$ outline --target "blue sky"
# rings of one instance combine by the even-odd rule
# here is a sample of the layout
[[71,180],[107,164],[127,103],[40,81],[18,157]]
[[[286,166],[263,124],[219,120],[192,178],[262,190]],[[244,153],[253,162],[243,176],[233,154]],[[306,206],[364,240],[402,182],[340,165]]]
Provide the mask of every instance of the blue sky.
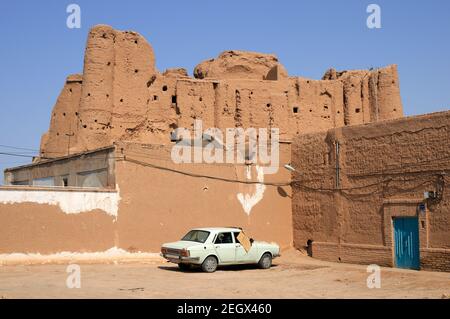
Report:
[[[330,66],[339,69],[353,69],[375,67],[396,63],[399,67],[401,91],[405,115],[413,115],[450,109],[450,0],[412,1],[382,1],[378,0],[314,1],[219,0],[111,1],[0,1],[0,144],[38,150],[41,136],[48,128],[52,108],[68,74],[82,72],[83,54],[89,28],[96,24],[108,24],[120,30],[134,30],[142,34],[153,45],[158,69],[162,71],[169,67],[186,67],[191,74],[195,65],[203,60],[216,56],[223,50],[236,49],[275,53],[291,75],[298,75],[319,79]],[[71,2],[81,6],[81,29],[66,28],[66,8]],[[368,29],[366,8],[371,2],[381,6],[381,29]],[[29,158],[0,155],[0,169],[30,162]],[[11,149],[0,146],[0,152],[35,153],[31,151]]]

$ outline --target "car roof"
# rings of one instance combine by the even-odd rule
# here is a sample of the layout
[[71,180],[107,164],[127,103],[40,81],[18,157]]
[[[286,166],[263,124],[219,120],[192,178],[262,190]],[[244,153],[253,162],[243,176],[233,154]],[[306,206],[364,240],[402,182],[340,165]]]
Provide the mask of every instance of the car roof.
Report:
[[200,230],[212,232],[238,232],[242,231],[242,229],[237,227],[204,227],[202,228],[195,228],[192,230]]

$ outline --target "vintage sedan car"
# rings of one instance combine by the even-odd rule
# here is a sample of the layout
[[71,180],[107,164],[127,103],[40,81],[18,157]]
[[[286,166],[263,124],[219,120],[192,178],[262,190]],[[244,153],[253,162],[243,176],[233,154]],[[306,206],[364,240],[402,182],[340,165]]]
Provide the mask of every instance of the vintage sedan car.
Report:
[[214,272],[219,265],[252,264],[258,264],[261,268],[266,269],[271,267],[273,258],[280,256],[280,249],[277,244],[258,241],[246,237],[241,228],[233,227],[219,228],[214,227],[210,228],[198,228],[190,230],[181,240],[175,242],[163,244],[161,250],[161,256],[169,261],[177,264],[182,270],[187,269],[194,265],[201,266],[202,270],[206,272]]

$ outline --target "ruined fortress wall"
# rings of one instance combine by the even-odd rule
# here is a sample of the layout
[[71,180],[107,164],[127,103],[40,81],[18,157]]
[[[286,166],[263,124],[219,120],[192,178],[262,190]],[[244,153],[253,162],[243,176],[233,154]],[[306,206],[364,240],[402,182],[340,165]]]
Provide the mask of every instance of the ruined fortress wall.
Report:
[[46,157],[53,158],[68,155],[70,148],[76,145],[79,125],[78,123],[79,105],[82,87],[82,79],[81,75],[75,74],[67,77],[65,86],[62,90],[52,111],[49,131],[43,135],[41,142],[41,156],[45,158]]
[[[420,244],[421,268],[449,271],[450,249],[450,238],[447,233],[450,226],[450,193],[449,189],[450,155],[448,147],[450,140],[450,111],[381,122],[368,125],[345,127],[297,137],[292,144],[292,163],[299,173],[293,175],[293,211],[294,245],[298,248],[304,248],[309,240],[313,240],[312,249],[313,257],[335,261],[378,264],[392,266],[394,262],[392,218],[397,216],[418,216]],[[425,191],[437,191],[437,200],[424,200]],[[418,206],[425,202],[426,208],[424,212],[419,212]],[[339,142],[339,156],[337,156],[336,142]]]
[[85,54],[83,75],[75,82],[77,87],[73,93],[68,95],[67,88],[76,85],[68,80],[53,110],[49,131],[43,135],[41,143],[41,157],[51,157],[93,149],[109,145],[116,141],[131,141],[143,143],[170,144],[170,133],[177,127],[191,128],[195,119],[201,119],[205,127],[217,127],[221,129],[237,127],[279,127],[282,139],[290,140],[294,135],[326,130],[330,128],[402,117],[403,113],[399,91],[397,69],[394,65],[372,71],[337,71],[330,69],[320,81],[289,76],[275,55],[240,51],[225,51],[216,58],[202,62],[194,70],[194,77],[189,77],[185,69],[169,69],[162,73],[156,70],[153,49],[147,41],[136,32],[115,30],[109,26],[101,25],[92,28],[88,37]]

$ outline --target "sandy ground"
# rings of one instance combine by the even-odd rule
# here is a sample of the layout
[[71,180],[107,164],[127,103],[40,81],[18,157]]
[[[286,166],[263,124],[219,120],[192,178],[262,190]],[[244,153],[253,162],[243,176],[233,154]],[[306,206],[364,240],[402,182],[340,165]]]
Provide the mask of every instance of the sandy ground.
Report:
[[324,262],[313,259],[303,255],[298,251],[290,250],[274,261],[273,267],[268,270],[261,270],[251,266],[237,266],[221,268],[217,272],[209,274],[196,270],[181,272],[176,265],[168,263],[156,257],[137,262],[102,264],[91,264],[84,261],[80,263],[81,271],[81,288],[67,288],[66,281],[69,274],[66,272],[67,264],[24,265],[0,266],[0,298],[450,298],[450,273],[402,270],[390,268],[381,268],[381,288],[368,289],[366,282],[368,275],[366,266]]

